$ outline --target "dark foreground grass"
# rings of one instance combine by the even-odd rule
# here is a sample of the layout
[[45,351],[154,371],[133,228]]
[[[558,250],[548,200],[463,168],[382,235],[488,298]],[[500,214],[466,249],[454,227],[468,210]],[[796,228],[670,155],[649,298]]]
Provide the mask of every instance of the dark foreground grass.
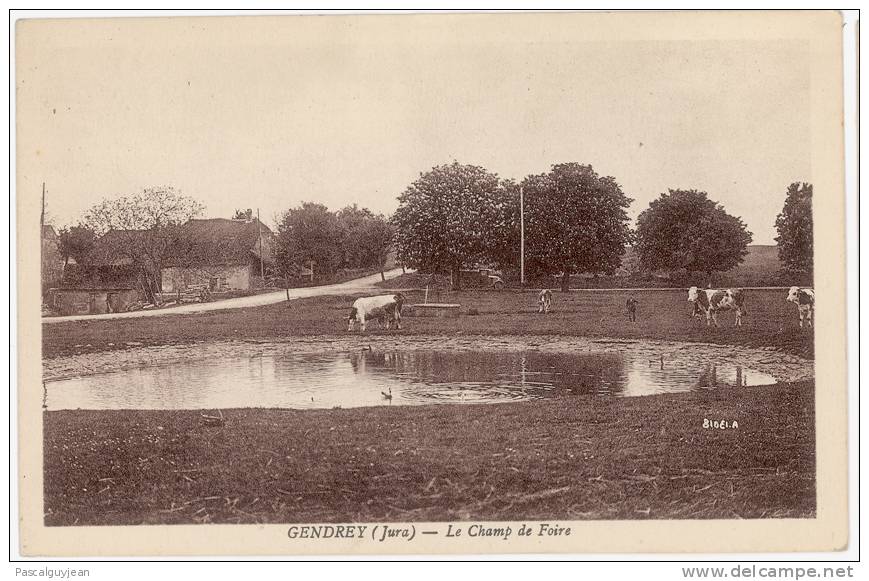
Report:
[[[428,297],[430,302],[461,303],[463,315],[456,319],[404,317],[404,330],[389,333],[440,335],[551,335],[659,339],[721,343],[748,346],[769,347],[813,359],[813,332],[799,328],[796,307],[785,301],[786,290],[747,290],[746,295],[747,314],[741,328],[732,327],[733,315],[722,315],[720,328],[710,328],[689,316],[690,310],[686,291],[574,291],[554,294],[553,312],[547,315],[536,314],[536,292],[493,291],[439,292]],[[230,339],[282,339],[289,336],[346,334],[346,318],[354,296],[334,296],[298,300],[256,308],[207,312],[199,314],[112,320],[79,321],[43,325],[43,357],[50,357],[125,348],[129,342],[151,345],[177,344]],[[628,296],[636,296],[640,303],[637,323],[628,323],[624,305]],[[423,292],[406,291],[410,303],[423,302]],[[468,309],[475,309],[479,315],[467,315]],[[371,327],[369,334],[384,333]]]
[[[225,410],[222,426],[206,426],[198,411],[57,411],[44,413],[46,525],[217,523],[574,519],[686,519],[814,517],[815,513],[814,384],[804,383],[631,398],[564,397],[549,401],[484,405],[442,405],[299,411],[252,409]],[[704,419],[737,421],[738,429],[703,428]]]

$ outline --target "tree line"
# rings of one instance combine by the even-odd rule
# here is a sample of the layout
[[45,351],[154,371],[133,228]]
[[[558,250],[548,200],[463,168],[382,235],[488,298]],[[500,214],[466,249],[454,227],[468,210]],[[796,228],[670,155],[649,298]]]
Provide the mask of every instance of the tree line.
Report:
[[[569,288],[571,274],[612,275],[621,265],[627,246],[634,246],[641,271],[703,273],[709,280],[715,272],[728,271],[742,262],[753,236],[741,219],[731,215],[704,192],[693,189],[671,189],[661,194],[639,215],[635,231],[630,228],[627,210],[632,202],[613,177],[599,176],[589,164],[569,163],[553,165],[549,172],[525,177],[521,183],[501,178],[481,167],[453,162],[422,174],[399,197],[399,206],[390,221],[396,226],[396,252],[401,263],[424,272],[450,273],[454,289],[461,285],[460,269],[483,262],[504,269],[517,270],[520,260],[520,205],[524,211],[525,268],[529,278],[558,274],[563,291]],[[811,184],[794,183],[788,189],[786,203],[776,222],[780,258],[787,272],[812,277],[812,243]]]
[[[319,203],[305,202],[282,213],[277,220],[274,263],[270,273],[290,279],[312,269],[316,280],[328,279],[340,269],[384,269],[389,253],[394,250],[398,263],[424,272],[450,274],[455,288],[461,287],[461,269],[483,263],[505,270],[518,271],[520,247],[520,187],[524,214],[525,264],[528,277],[559,275],[563,290],[569,288],[571,274],[612,275],[622,264],[627,246],[635,247],[639,270],[711,274],[729,270],[742,262],[753,236],[741,219],[731,215],[705,192],[692,189],[670,189],[654,199],[638,218],[635,230],[630,227],[627,211],[632,201],[613,177],[599,176],[589,164],[569,163],[553,165],[549,172],[527,176],[520,182],[503,178],[481,167],[453,162],[420,174],[398,197],[399,206],[390,218],[353,204],[334,212]],[[142,274],[149,295],[158,291],[162,266],[183,235],[181,225],[203,213],[203,204],[171,187],[149,188],[138,194],[100,202],[87,211],[81,223],[60,230],[60,248],[63,258],[86,265],[97,238],[114,230],[120,252]],[[795,182],[788,187],[785,204],[775,223],[779,256],[785,271],[811,280],[813,264],[812,184]]]
[[394,228],[384,217],[354,203],[334,213],[324,205],[311,202],[306,202],[283,213],[277,226],[276,255],[276,269],[281,275],[291,278],[299,277],[304,268],[311,268],[313,276],[330,277],[340,269],[378,269],[385,280],[383,271],[395,236]]

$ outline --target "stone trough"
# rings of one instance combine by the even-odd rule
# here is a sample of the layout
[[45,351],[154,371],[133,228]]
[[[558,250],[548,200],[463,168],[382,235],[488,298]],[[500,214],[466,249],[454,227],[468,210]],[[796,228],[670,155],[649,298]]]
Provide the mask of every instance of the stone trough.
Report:
[[412,317],[433,317],[454,318],[459,317],[461,305],[448,303],[426,303],[424,304],[418,304],[408,305],[404,310],[402,315]]

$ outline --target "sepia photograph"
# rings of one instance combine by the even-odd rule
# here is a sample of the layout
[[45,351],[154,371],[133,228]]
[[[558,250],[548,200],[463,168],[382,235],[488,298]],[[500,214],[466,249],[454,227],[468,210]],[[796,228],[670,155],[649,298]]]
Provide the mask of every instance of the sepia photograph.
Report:
[[393,14],[22,19],[15,26],[16,169],[20,333],[18,405],[22,553],[39,555],[414,553],[837,550],[847,547],[844,200],[841,16],[836,12],[700,12],[656,13]]

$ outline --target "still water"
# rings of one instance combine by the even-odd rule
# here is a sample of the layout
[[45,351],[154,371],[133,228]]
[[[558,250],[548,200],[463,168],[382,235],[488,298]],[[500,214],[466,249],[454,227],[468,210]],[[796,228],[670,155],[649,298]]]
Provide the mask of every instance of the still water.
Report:
[[449,403],[488,403],[586,395],[609,396],[638,396],[740,385],[747,386],[775,383],[775,378],[729,361],[671,354],[663,359],[616,352],[556,353],[505,351],[406,351],[380,352],[367,350],[353,353],[289,354],[199,360],[146,367],[44,383],[44,409],[211,409],[245,407],[295,408],[320,408]]

